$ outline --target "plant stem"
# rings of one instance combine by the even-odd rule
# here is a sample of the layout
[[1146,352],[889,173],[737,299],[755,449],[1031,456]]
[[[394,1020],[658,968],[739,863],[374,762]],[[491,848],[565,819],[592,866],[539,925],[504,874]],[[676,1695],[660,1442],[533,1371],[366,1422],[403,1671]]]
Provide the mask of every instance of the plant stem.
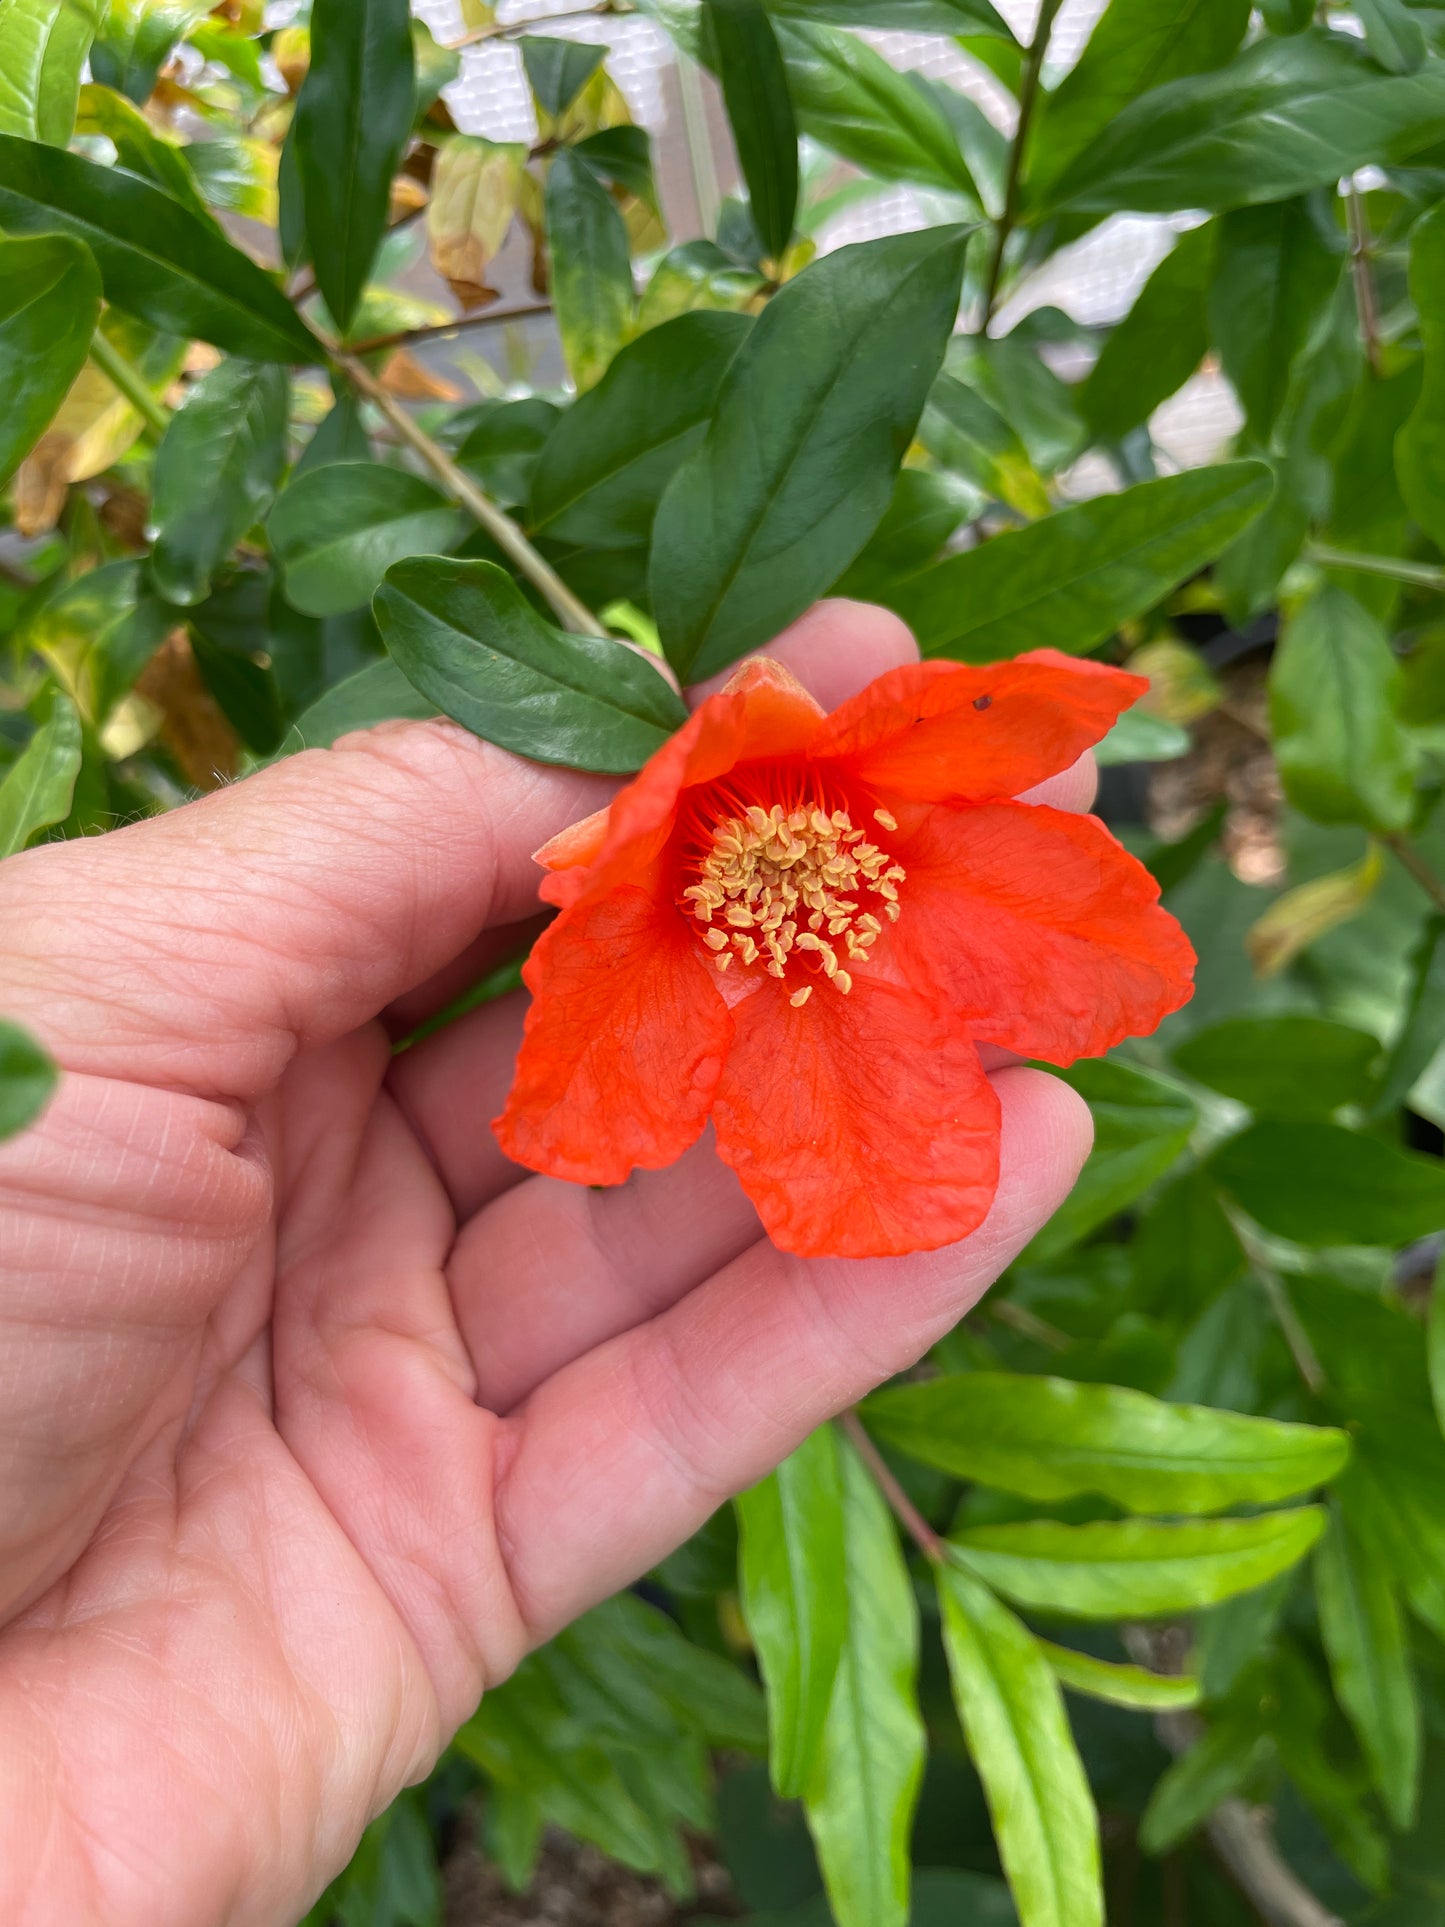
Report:
[[1264,1293],[1302,1379],[1312,1395],[1318,1397],[1326,1390],[1325,1374],[1306,1331],[1295,1310],[1280,1276],[1267,1257],[1252,1226],[1244,1214],[1226,1201],[1222,1208]]
[[999,292],[1007,243],[1016,225],[1028,139],[1053,24],[1063,0],[1042,0],[1033,38],[1026,53],[1020,84],[1018,118],[1009,154],[1004,203],[997,224],[995,246],[988,274],[980,333],[987,335]]
[[1384,844],[1431,899],[1438,910],[1445,911],[1445,883],[1411,841],[1402,832],[1379,837],[1379,841]]
[[1308,543],[1303,552],[1303,559],[1321,566],[1350,569],[1426,588],[1445,591],[1445,568],[1434,565],[1340,549],[1325,544]]
[[334,363],[355,389],[378,408],[402,440],[420,457],[446,492],[476,520],[518,570],[541,592],[565,629],[579,635],[606,636],[605,627],[570,590],[518,526],[415,421],[409,412],[352,353],[337,351]]
[[540,15],[521,20],[494,23],[480,27],[447,44],[450,51],[458,51],[493,39],[525,34],[535,28],[549,28],[559,22],[633,13],[636,9],[620,0],[601,0],[601,4],[548,15]]
[[367,355],[395,348],[404,348],[469,330],[552,312],[552,302],[539,301],[459,317],[445,322],[399,331],[348,345],[348,352],[357,355]]
[[944,1544],[910,1499],[867,1433],[856,1410],[851,1409],[840,1416],[838,1423],[864,1463],[895,1516],[927,1559],[934,1564],[942,1564],[946,1557]]
[[1362,198],[1352,183],[1345,196],[1350,240],[1350,257],[1360,329],[1370,370],[1377,379],[1382,373],[1378,305],[1370,259],[1370,239]]
[[151,391],[140,374],[113,346],[98,328],[92,342],[90,358],[112,384],[136,410],[158,437],[163,437],[171,421],[171,414]]

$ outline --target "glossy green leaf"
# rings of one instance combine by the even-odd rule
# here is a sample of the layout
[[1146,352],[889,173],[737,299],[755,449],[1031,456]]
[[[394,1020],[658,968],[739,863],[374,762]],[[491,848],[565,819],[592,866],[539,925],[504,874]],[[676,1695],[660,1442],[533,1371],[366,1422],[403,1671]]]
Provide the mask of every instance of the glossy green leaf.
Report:
[[799,180],[797,125],[778,36],[762,0],[706,0],[717,70],[754,221],[767,258],[781,261],[792,236],[797,211]]
[[978,208],[977,191],[958,138],[934,95],[908,75],[897,71],[880,53],[856,36],[821,25],[791,19],[780,23],[779,35],[799,125],[812,138],[876,178],[914,182],[965,196],[974,210]]
[[1294,1013],[1230,1019],[1196,1034],[1174,1050],[1174,1062],[1186,1075],[1263,1114],[1278,1117],[1323,1117],[1346,1104],[1363,1103],[1370,1094],[1373,1070],[1382,1051],[1375,1035],[1330,1020]]
[[282,748],[289,754],[308,748],[330,747],[341,736],[391,720],[425,720],[438,715],[437,708],[418,692],[390,658],[372,664],[337,683],[297,718]]
[[553,121],[560,119],[601,65],[607,52],[604,45],[543,36],[523,35],[518,42],[528,82],[538,107]]
[[1176,585],[1208,563],[1259,513],[1272,491],[1270,472],[1259,462],[1236,462],[1170,476],[1058,511],[1026,529],[1002,533],[974,549],[945,559],[910,583],[897,604],[925,653],[976,662],[1005,659],[1042,646],[1083,654],[1162,600]]
[[0,132],[64,147],[74,131],[77,100],[85,62],[106,7],[106,0],[0,0]]
[[1074,1526],[1045,1521],[963,1528],[949,1537],[956,1559],[979,1578],[1024,1608],[1090,1619],[1149,1618],[1196,1610],[1265,1583],[1303,1558],[1320,1537],[1326,1515],[1316,1506],[1253,1516],[1173,1523],[1141,1519]]
[[168,334],[209,341],[229,352],[255,359],[310,363],[320,359],[320,347],[272,278],[224,238],[212,222],[191,212],[150,183],[47,146],[0,135],[0,228],[25,235],[61,231],[87,243],[96,259],[107,300]]
[[1089,1102],[1095,1126],[1094,1146],[1073,1192],[1028,1248],[1031,1257],[1043,1260],[1063,1251],[1131,1204],[1170,1169],[1188,1142],[1197,1120],[1193,1101],[1178,1087],[1116,1061],[1078,1063],[1065,1078]]
[[64,235],[0,239],[0,421],[0,486],[6,483],[50,423],[85,364],[100,313],[101,291],[99,274],[86,247]]
[[1044,187],[1059,180],[1132,100],[1172,80],[1221,67],[1236,50],[1249,24],[1250,0],[1112,0],[1099,19],[1079,60],[1041,104],[1028,161],[1029,181]]
[[454,416],[447,426],[452,435],[465,431],[457,448],[457,463],[476,477],[494,500],[512,508],[527,501],[538,458],[565,412],[540,396],[487,400]]
[[1125,713],[1108,733],[1094,748],[1094,758],[1099,769],[1141,763],[1156,763],[1176,760],[1188,754],[1193,741],[1186,728],[1138,708]]
[[550,164],[545,195],[547,233],[552,256],[552,299],[568,367],[577,388],[584,391],[596,385],[622,344],[632,318],[634,295],[630,250],[626,227],[616,202],[592,170],[573,150],[565,149]]
[[1066,1689],[1106,1703],[1142,1711],[1184,1710],[1197,1705],[1201,1697],[1201,1681],[1193,1674],[1165,1675],[1137,1666],[1111,1662],[1040,1639],[1035,1643],[1057,1679]]
[[348,331],[370,276],[387,224],[391,186],[411,131],[415,106],[415,69],[408,0],[314,0],[311,13],[311,62],[296,105],[293,139],[307,239],[318,285],[338,329]]
[[83,135],[102,135],[114,145],[118,166],[149,180],[198,216],[211,218],[192,166],[192,158],[201,148],[187,149],[162,136],[133,102],[110,88],[90,82],[81,88],[76,131]]
[[211,11],[206,0],[110,0],[106,16],[91,53],[91,68],[96,80],[141,104],[149,99],[162,68],[186,33]]
[[1206,1728],[1190,1749],[1171,1765],[1157,1783],[1141,1821],[1139,1840],[1144,1851],[1157,1856],[1171,1851],[1206,1821],[1220,1803],[1243,1790],[1273,1755],[1272,1741],[1249,1720],[1226,1718]]
[[822,1426],[768,1478],[736,1500],[740,1537],[739,1574],[743,1611],[767,1689],[770,1737],[769,1760],[773,1785],[782,1798],[802,1794],[817,1765],[848,1622],[842,1490],[836,1436],[830,1426]]
[[1047,1657],[1029,1630],[972,1575],[944,1564],[937,1573],[943,1635],[957,1713],[987,1798],[997,1845],[1023,1927],[1102,1927],[1104,1911],[1098,1820],[1090,1788]]
[[1270,711],[1276,759],[1287,797],[1299,809],[1321,823],[1358,823],[1383,832],[1400,831],[1410,820],[1414,803],[1415,749],[1396,714],[1401,672],[1384,630],[1344,590],[1326,586],[1288,622],[1270,670]]
[[635,326],[640,335],[683,313],[694,311],[742,311],[764,288],[763,278],[753,269],[741,267],[712,241],[696,240],[671,249],[660,259],[642,296]]
[[50,1100],[58,1081],[58,1071],[47,1054],[29,1034],[10,1023],[0,1020],[0,1142],[13,1137],[36,1121]]
[[939,34],[981,34],[1012,43],[1014,34],[988,0],[767,0],[771,11],[780,18],[822,21],[846,27],[870,27]]
[[1409,958],[1409,980],[1400,1029],[1391,1048],[1371,1110],[1373,1117],[1384,1117],[1402,1105],[1445,1044],[1445,916],[1437,915],[1427,921]]
[[156,457],[152,517],[156,533],[151,565],[156,585],[170,602],[187,606],[200,602],[209,591],[212,575],[238,540],[270,510],[285,463],[289,390],[284,369],[230,357],[197,382],[174,415]]
[[1396,440],[1396,467],[1401,490],[1411,514],[1439,548],[1445,548],[1445,207],[1437,205],[1421,218],[1411,233],[1409,285],[1415,302],[1424,354],[1424,379],[1415,409]]
[[467,519],[429,483],[403,470],[358,461],[318,467],[298,476],[279,497],[268,521],[269,541],[284,571],[287,597],[298,610],[320,616],[342,613],[368,603],[392,564],[412,555],[444,553],[459,544],[467,531]]
[[1390,1573],[1370,1552],[1344,1512],[1336,1507],[1315,1556],[1314,1569],[1320,1631],[1336,1693],[1358,1736],[1377,1791],[1393,1824],[1403,1832],[1413,1826],[1418,1806],[1423,1726],[1404,1620]]
[[1219,242],[1208,313],[1210,337],[1243,407],[1249,431],[1261,442],[1266,441],[1284,405],[1294,364],[1305,347],[1340,278],[1344,249],[1327,204],[1317,204],[1315,197],[1302,197],[1261,206],[1234,209],[1218,222]]
[[1079,394],[1079,408],[1094,440],[1118,441],[1145,421],[1194,374],[1210,345],[1205,302],[1214,263],[1216,228],[1210,223],[1183,234],[1145,282],[1131,310],[1112,331]]
[[927,567],[961,525],[982,507],[982,493],[951,473],[906,467],[898,476],[889,508],[865,548],[835,585],[834,594],[887,605],[897,584]]
[[647,540],[661,495],[676,469],[700,441],[725,373],[753,325],[749,317],[731,313],[699,311],[682,315],[647,332],[618,354],[599,383],[560,417],[544,445],[531,479],[529,526],[554,539],[602,548],[629,547]]
[[193,655],[205,686],[245,747],[258,757],[267,757],[280,747],[286,728],[277,682],[271,665],[253,656],[220,647],[194,622],[189,633]]
[[1006,336],[959,336],[949,348],[948,371],[976,389],[996,408],[1022,441],[1032,463],[1041,474],[1053,475],[1072,462],[1084,447],[1086,431],[1077,406],[1075,389],[1056,375],[1040,351],[1040,343],[1049,339],[1043,324],[1036,340],[1027,319]]
[[1048,516],[1051,499],[1018,433],[981,392],[944,372],[933,385],[918,437],[925,447],[953,475],[1029,519]]
[[42,831],[63,822],[69,814],[82,756],[80,718],[71,700],[57,693],[53,700],[50,714],[0,781],[0,860],[26,848]]
[[1132,1511],[1207,1514],[1240,1504],[1264,1504],[1305,1492],[1335,1477],[1348,1458],[1348,1441],[1343,1433],[1202,1407],[1167,1404],[1133,1389],[1052,1378],[981,1372],[937,1378],[881,1390],[863,1408],[869,1427],[895,1448],[954,1476],[1046,1503],[1096,1493]]
[[841,249],[811,265],[771,301],[726,374],[706,440],[673,477],[657,515],[652,560],[653,605],[670,661],[685,676],[709,675],[774,635],[835,581],[881,520],[956,318],[967,231],[954,228],[900,235]]
[[506,571],[487,561],[467,562],[420,556],[390,568],[375,600],[375,615],[392,657],[418,689],[448,715],[487,740],[534,760],[577,768],[625,774],[635,772],[687,718],[686,708],[660,672],[643,656],[612,640],[566,635],[538,614]]
[[1400,1150],[1380,1140],[1329,1124],[1262,1122],[1224,1144],[1210,1162],[1215,1179],[1264,1229],[1306,1246],[1357,1245],[1398,1246],[1445,1229],[1445,1168],[1439,1161]]
[[21,632],[25,646],[47,661],[89,725],[101,728],[175,625],[175,615],[157,596],[142,561],[115,561],[63,583],[26,617]]
[[805,1808],[837,1927],[906,1927],[909,1917],[909,1840],[924,1764],[925,1734],[916,1701],[919,1642],[919,1610],[890,1514],[877,1488],[850,1448],[840,1448],[843,1480],[846,1593],[849,1622],[815,1773],[805,1795]]
[[1353,39],[1312,29],[1286,40],[1262,40],[1220,71],[1169,82],[1128,105],[1052,188],[1053,205],[1098,214],[1117,211],[1162,212],[1201,207],[1212,211],[1278,200],[1327,184],[1366,165],[1400,161],[1439,140],[1445,127],[1445,68],[1438,63],[1409,75],[1384,75]]

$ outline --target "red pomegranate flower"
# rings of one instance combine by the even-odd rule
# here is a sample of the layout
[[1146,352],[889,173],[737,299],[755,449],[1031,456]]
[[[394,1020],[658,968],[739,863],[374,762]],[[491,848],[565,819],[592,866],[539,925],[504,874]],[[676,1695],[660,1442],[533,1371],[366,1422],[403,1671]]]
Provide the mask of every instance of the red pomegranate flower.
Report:
[[936,1248],[968,1235],[987,1215],[998,1181],[999,1106],[976,1049],[984,1043],[1063,1065],[1149,1031],[1190,996],[1194,954],[1147,872],[1095,819],[1013,800],[1078,758],[1148,686],[1129,674],[1046,650],[982,668],[935,662],[894,669],[828,716],[783,668],[765,659],[747,662],[605,810],[541,850],[544,899],[561,907],[524,973],[533,998],[513,1089],[496,1129],[505,1152],[533,1170],[602,1186],[675,1161],[713,1120],[717,1143],[778,1246],[804,1255],[882,1256]]

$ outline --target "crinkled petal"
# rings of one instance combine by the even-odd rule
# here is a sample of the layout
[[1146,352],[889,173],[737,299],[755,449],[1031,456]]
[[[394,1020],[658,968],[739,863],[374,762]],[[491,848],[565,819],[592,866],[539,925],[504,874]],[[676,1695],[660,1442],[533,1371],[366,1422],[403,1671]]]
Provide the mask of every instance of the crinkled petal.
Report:
[[719,1154],[732,1166],[776,1245],[800,1255],[862,1257],[898,1255],[947,1246],[975,1230],[990,1209],[998,1181],[1000,1107],[971,1042],[938,1005],[901,986],[868,979],[860,972],[848,997],[821,983],[801,1010],[791,1006],[789,985],[770,983],[734,1008],[735,1036],[713,1106]]
[[1178,922],[1158,905],[1158,887],[1143,866],[1120,846],[1097,819],[1019,803],[995,803],[967,809],[934,808],[891,845],[907,876],[899,891],[903,914],[891,932],[893,954],[915,988],[944,998],[974,1038],[1061,1065],[1102,1053],[1129,1036],[1146,1035],[1191,997],[1195,955]]
[[831,715],[812,753],[847,763],[853,773],[886,799],[932,802],[978,802],[1015,797],[1069,766],[1110,730],[1120,714],[1149,688],[1146,680],[1105,665],[1072,659],[1055,650],[1040,650],[1005,662],[974,666],[935,661],[903,666],[885,674]]
[[648,887],[655,883],[653,868],[670,835],[679,798],[685,788],[715,780],[743,761],[780,758],[805,753],[824,725],[822,708],[783,666],[763,657],[744,663],[722,691],[707,700],[618,796],[608,810],[565,832],[538,852],[538,860],[554,873],[540,888],[544,900],[562,905],[599,897],[624,880]]
[[505,1154],[531,1169],[586,1184],[618,1184],[637,1168],[669,1166],[698,1138],[705,1123],[731,1038],[732,1020],[688,925],[672,905],[633,887],[625,887],[565,912],[540,939],[524,974],[533,998],[512,1092],[494,1128]]

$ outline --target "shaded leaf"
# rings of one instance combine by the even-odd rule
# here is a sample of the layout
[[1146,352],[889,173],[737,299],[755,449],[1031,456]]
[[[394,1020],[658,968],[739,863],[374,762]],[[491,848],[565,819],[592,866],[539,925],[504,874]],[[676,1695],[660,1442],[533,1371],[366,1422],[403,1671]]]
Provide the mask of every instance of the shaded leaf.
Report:
[[7,482],[51,422],[86,362],[100,313],[101,287],[95,264],[86,247],[62,234],[26,238],[0,238],[0,396],[0,486]]
[[29,1034],[0,1019],[0,1142],[13,1137],[36,1121],[50,1100],[58,1081],[58,1071],[47,1054]]
[[537,614],[508,573],[491,563],[451,561],[421,555],[393,566],[377,594],[374,611],[392,657],[418,689],[448,715],[487,740],[538,761],[624,774],[636,771],[686,719],[687,709],[656,667],[626,646],[606,639],[566,635]]
[[1220,1148],[1210,1162],[1214,1177],[1264,1229],[1307,1246],[1352,1245],[1398,1246],[1445,1228],[1445,1169],[1438,1161],[1400,1150],[1380,1140],[1330,1124],[1261,1122]]
[[69,814],[82,756],[80,718],[71,700],[58,693],[54,696],[50,713],[0,782],[0,860],[26,848],[42,831],[63,822]]
[[1417,405],[1396,440],[1396,465],[1401,490],[1409,510],[1439,549],[1445,549],[1445,207],[1436,206],[1425,215],[1411,232],[1409,283],[1417,311],[1424,354],[1424,380]]
[[601,65],[606,55],[606,46],[574,40],[524,34],[518,42],[528,82],[539,109],[552,121],[559,121]]
[[821,20],[848,27],[877,27],[941,34],[981,34],[1012,43],[1015,36],[988,0],[767,0],[771,11],[779,17]]
[[905,467],[898,476],[890,506],[864,549],[834,587],[834,594],[887,605],[897,584],[928,566],[958,528],[983,505],[980,493],[953,474]]
[[957,477],[1029,519],[1048,515],[1050,498],[1019,435],[984,395],[945,372],[935,381],[918,435],[931,454]]
[[1218,222],[1218,251],[1208,310],[1209,333],[1243,408],[1249,430],[1260,442],[1266,441],[1284,405],[1294,364],[1308,342],[1339,280],[1344,250],[1327,205],[1317,205],[1314,197],[1302,197],[1229,211]]
[[1387,1061],[1370,1113],[1377,1118],[1392,1112],[1407,1100],[1411,1091],[1445,1044],[1445,916],[1437,915],[1428,920],[1410,957],[1410,977],[1401,1026]]
[[1250,1721],[1226,1718],[1207,1728],[1194,1745],[1168,1768],[1156,1785],[1140,1825],[1140,1847],[1156,1856],[1169,1852],[1208,1819],[1219,1804],[1244,1789],[1273,1755],[1273,1742]]
[[194,384],[167,430],[156,457],[152,513],[156,539],[150,567],[158,589],[171,602],[187,606],[200,602],[209,591],[212,575],[238,540],[270,510],[285,463],[289,390],[285,372],[278,367],[228,358]]
[[439,714],[435,706],[420,694],[390,658],[374,663],[337,683],[297,718],[282,748],[289,754],[308,748],[330,747],[340,736],[390,720],[427,720]]
[[429,483],[403,470],[360,462],[316,467],[300,475],[281,493],[268,521],[268,537],[285,574],[287,597],[297,609],[316,616],[342,613],[368,603],[391,564],[410,555],[445,552],[460,542],[467,530],[466,518]]
[[146,103],[155,87],[160,72],[186,33],[203,19],[209,10],[208,0],[110,0],[104,21],[91,51],[91,69],[97,81],[125,95],[138,104]]
[[1258,1112],[1279,1117],[1324,1117],[1346,1104],[1362,1103],[1370,1092],[1373,1070],[1381,1054],[1379,1041],[1373,1034],[1322,1018],[1300,1014],[1232,1018],[1194,1035],[1174,1050],[1174,1062],[1185,1074]]
[[62,583],[29,613],[21,632],[25,646],[46,659],[88,725],[101,728],[175,625],[176,617],[156,595],[142,561],[114,562]]
[[547,179],[545,200],[547,233],[552,259],[552,298],[568,368],[579,391],[593,387],[613,360],[631,322],[634,298],[630,248],[627,231],[617,204],[592,169],[569,148],[553,160]]
[[1079,393],[1079,409],[1094,439],[1118,441],[1143,422],[1195,372],[1210,346],[1205,301],[1214,262],[1217,229],[1210,223],[1183,234],[1147,279],[1128,314],[1116,325]]
[[793,235],[799,187],[797,131],[787,72],[774,28],[762,0],[706,0],[712,45],[740,166],[748,189],[751,212],[767,258],[780,262]]

